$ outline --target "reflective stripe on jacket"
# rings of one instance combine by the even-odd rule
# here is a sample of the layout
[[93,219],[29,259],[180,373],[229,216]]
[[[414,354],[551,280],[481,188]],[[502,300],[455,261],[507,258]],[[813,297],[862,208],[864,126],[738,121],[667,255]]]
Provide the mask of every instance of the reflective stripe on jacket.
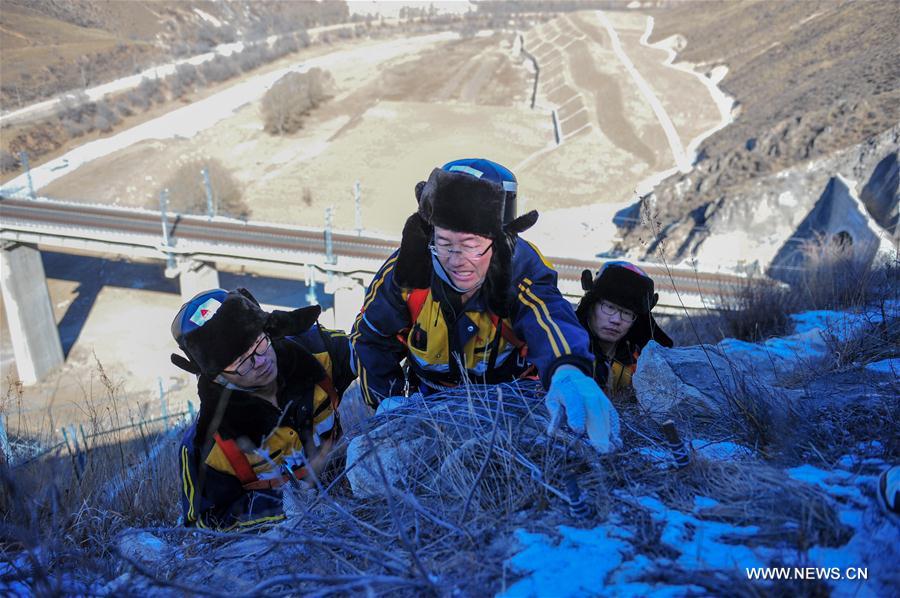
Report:
[[[429,389],[461,383],[462,376],[452,354],[460,354],[469,378],[474,382],[494,383],[513,379],[530,365],[520,360],[517,351],[502,335],[492,321],[482,292],[478,291],[462,308],[454,320],[448,321],[447,287],[433,274],[431,290],[416,321],[411,323],[406,301],[410,291],[394,283],[393,274],[398,252],[394,253],[384,264],[371,283],[351,335],[362,392],[367,403],[374,407],[385,397],[403,394],[405,379],[400,363],[407,356],[411,372]],[[572,306],[560,293],[557,286],[557,273],[534,246],[518,238],[511,265],[510,315],[499,322],[501,326],[511,326],[516,336],[528,345],[527,360],[536,367],[544,386],[548,387],[554,368],[564,363],[571,363],[589,374],[592,360],[587,334],[577,321]]]

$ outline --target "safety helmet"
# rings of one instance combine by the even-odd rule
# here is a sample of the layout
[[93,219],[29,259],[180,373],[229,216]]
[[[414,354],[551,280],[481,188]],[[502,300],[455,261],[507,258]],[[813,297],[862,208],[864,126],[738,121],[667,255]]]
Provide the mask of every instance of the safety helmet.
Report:
[[508,224],[516,217],[517,209],[517,180],[514,174],[507,168],[493,161],[481,158],[456,159],[441,166],[443,171],[450,172],[461,172],[478,178],[482,178],[501,185],[505,193],[503,216],[503,224]]
[[211,319],[224,302],[229,292],[222,289],[213,289],[198,293],[181,307],[171,324],[171,332],[178,346],[184,350],[184,339],[185,335],[199,328]]

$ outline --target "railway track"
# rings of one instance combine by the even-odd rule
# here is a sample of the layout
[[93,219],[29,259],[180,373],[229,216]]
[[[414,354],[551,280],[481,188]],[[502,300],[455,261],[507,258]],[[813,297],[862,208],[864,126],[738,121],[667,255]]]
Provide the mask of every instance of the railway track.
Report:
[[[160,212],[49,200],[30,200],[14,198],[0,198],[0,230],[39,232],[43,235],[94,238],[99,234],[113,234],[131,237],[123,242],[143,246],[160,247],[162,240]],[[226,255],[233,256],[235,251],[270,251],[282,253],[325,254],[325,230],[255,222],[245,222],[227,219],[169,214],[166,221],[172,243],[203,243],[205,255],[216,255],[209,247],[229,248]],[[641,267],[653,277],[659,290],[715,296],[727,293],[744,279],[734,275],[701,272],[642,262]],[[333,253],[338,256],[368,260],[379,265],[398,247],[400,241],[335,232],[332,236]],[[584,269],[596,272],[603,260],[548,256],[563,281],[578,282]]]

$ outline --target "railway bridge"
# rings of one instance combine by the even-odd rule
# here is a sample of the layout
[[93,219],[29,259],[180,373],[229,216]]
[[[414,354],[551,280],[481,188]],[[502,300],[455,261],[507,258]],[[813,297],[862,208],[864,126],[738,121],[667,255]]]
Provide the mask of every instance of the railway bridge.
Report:
[[[62,348],[53,313],[40,253],[40,249],[117,256],[133,260],[165,260],[167,276],[178,279],[182,297],[189,298],[201,290],[219,286],[218,270],[231,268],[321,283],[334,300],[334,325],[348,328],[361,304],[365,288],[386,258],[399,246],[399,239],[261,222],[247,222],[228,218],[185,215],[148,210],[59,201],[45,198],[27,199],[3,196],[0,200],[0,271],[3,297],[18,373],[23,384],[34,384],[64,361]],[[641,264],[657,283],[661,308],[703,308],[705,297],[720,297],[740,279],[733,276],[662,267],[658,264]],[[581,295],[580,278],[583,269],[597,270],[602,260],[548,257],[558,271],[560,290],[573,301]]]

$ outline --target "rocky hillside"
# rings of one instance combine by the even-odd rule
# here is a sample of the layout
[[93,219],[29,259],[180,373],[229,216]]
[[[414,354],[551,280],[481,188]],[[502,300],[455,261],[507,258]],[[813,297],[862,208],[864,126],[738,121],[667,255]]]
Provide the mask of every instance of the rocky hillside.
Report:
[[65,91],[75,90],[137,72],[142,68],[170,57],[202,52],[220,43],[256,39],[272,34],[346,21],[349,15],[345,2],[281,2],[273,0],[214,2],[207,0],[131,0],[124,2],[93,0],[4,0],[0,16],[0,67],[3,73],[0,100],[3,110],[11,110]]
[[[685,3],[655,12],[656,26],[651,42],[677,34],[685,37],[685,45],[678,57],[709,69],[724,63],[730,70],[720,86],[737,101],[735,122],[708,139],[701,148],[697,164],[689,174],[673,176],[656,188],[652,199],[653,215],[661,230],[650,231],[651,238],[659,232],[668,258],[679,260],[702,254],[702,239],[709,231],[709,216],[733,202],[747,202],[741,209],[753,213],[754,201],[760,190],[777,183],[782,173],[863,143],[900,122],[900,53],[897,49],[896,32],[900,27],[900,5],[891,0],[862,2],[828,0],[823,2],[757,2]],[[620,247],[630,255],[653,259],[661,245],[641,242],[649,237],[647,229],[641,225],[625,231]],[[896,153],[896,148],[886,147],[883,160]],[[892,193],[896,211],[896,181]],[[875,173],[859,173],[866,179]],[[822,193],[822,188],[807,191]]]

